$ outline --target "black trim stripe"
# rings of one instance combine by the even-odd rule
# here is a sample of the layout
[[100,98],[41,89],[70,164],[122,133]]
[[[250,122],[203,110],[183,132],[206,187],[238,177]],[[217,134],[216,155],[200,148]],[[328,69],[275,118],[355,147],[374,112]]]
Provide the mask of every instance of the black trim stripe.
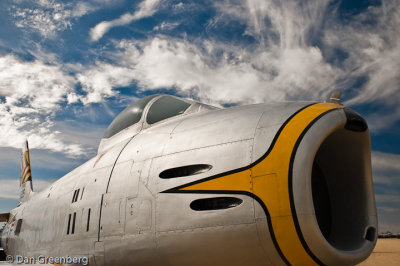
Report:
[[219,174],[195,181],[179,186],[160,192],[161,193],[175,193],[178,191],[181,193],[180,189],[186,187],[200,183],[201,183],[214,179],[224,176],[233,174],[247,170],[253,167],[258,164],[268,156],[274,147],[276,142],[284,128],[289,123],[292,118],[305,109],[311,106],[316,104],[317,103],[312,103],[301,108],[290,116],[281,126],[275,135],[274,138],[271,143],[267,152],[254,162],[247,166],[246,166],[225,172]]
[[305,109],[317,103],[312,103],[301,108],[291,115],[281,126],[275,135],[266,153],[254,162],[247,166],[221,173],[216,175],[192,182],[179,186],[160,192],[161,193],[185,193],[212,194],[239,194],[248,196],[256,200],[261,206],[266,214],[269,232],[274,245],[279,255],[286,265],[290,265],[290,264],[282,252],[278,244],[273,230],[270,213],[260,198],[253,194],[249,192],[245,191],[220,191],[194,190],[179,190],[182,188],[201,183],[224,176],[228,175],[233,174],[247,170],[253,167],[258,164],[268,156],[274,147],[281,133],[288,123],[299,113]]
[[161,193],[177,193],[194,194],[192,193],[201,194],[230,194],[245,195],[250,197],[257,201],[261,206],[266,214],[268,227],[272,241],[279,255],[286,265],[291,265],[286,258],[282,252],[279,246],[274,233],[271,221],[271,217],[269,212],[264,203],[260,198],[253,194],[249,192],[245,191],[240,191],[218,190],[185,190],[179,191],[179,189],[177,190],[171,191],[171,190],[160,192]]
[[[290,264],[282,252],[277,242],[273,229],[270,215],[268,210],[262,200],[255,195],[247,191],[211,190],[180,190],[180,189],[201,183],[224,176],[233,174],[247,170],[255,166],[267,157],[274,147],[276,142],[284,128],[289,123],[292,118],[305,109],[315,104],[314,103],[309,105],[305,106],[294,113],[284,122],[275,135],[273,140],[269,148],[266,153],[254,162],[247,166],[232,170],[199,180],[176,187],[160,192],[161,193],[181,193],[214,194],[239,194],[248,196],[256,200],[261,206],[266,214],[270,235],[275,247],[283,261],[288,265]],[[304,237],[301,232],[295,208],[293,194],[293,165],[296,152],[302,140],[309,129],[322,117],[326,114],[342,108],[335,108],[324,112],[309,123],[297,140],[293,149],[290,160],[288,177],[290,204],[293,220],[298,237],[304,249],[311,258],[319,265],[324,265],[312,252],[305,241]]]

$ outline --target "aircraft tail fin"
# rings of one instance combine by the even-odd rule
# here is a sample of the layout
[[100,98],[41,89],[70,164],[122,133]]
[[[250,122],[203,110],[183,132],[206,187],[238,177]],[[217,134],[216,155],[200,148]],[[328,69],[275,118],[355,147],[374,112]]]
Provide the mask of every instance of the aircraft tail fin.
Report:
[[22,147],[21,166],[20,187],[20,203],[22,203],[26,201],[30,198],[33,191],[32,183],[32,179],[30,163],[30,157],[29,152],[28,141],[26,140],[23,145]]

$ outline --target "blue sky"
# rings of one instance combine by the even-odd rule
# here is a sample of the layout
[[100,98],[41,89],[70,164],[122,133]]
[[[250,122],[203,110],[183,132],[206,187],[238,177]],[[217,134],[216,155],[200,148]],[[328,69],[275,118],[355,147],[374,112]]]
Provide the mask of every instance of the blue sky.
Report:
[[0,212],[8,211],[18,203],[19,149],[27,136],[31,149],[32,172],[35,188],[41,189],[95,155],[99,141],[109,123],[126,105],[139,97],[158,92],[164,92],[220,106],[238,105],[274,101],[299,100],[321,101],[326,99],[332,90],[341,89],[344,104],[356,110],[366,118],[371,130],[374,183],[381,231],[400,232],[400,7],[395,0],[375,1],[269,0],[173,1],[150,0],[136,1],[112,0],[70,1],[44,0],[2,0],[0,4],[0,163]]

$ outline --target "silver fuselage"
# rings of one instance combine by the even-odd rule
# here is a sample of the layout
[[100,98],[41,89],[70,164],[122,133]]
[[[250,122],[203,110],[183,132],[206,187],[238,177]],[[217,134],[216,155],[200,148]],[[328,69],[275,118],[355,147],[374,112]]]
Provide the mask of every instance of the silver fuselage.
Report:
[[[291,102],[253,105],[214,110],[206,109],[169,119],[151,126],[133,126],[119,133],[110,140],[103,141],[98,154],[94,157],[11,211],[11,218],[24,220],[19,235],[12,234],[16,226],[8,222],[2,236],[2,244],[8,254],[32,257],[41,255],[54,256],[88,257],[91,265],[284,265],[285,261],[277,249],[265,210],[255,198],[243,193],[231,193],[222,191],[198,193],[164,193],[170,189],[245,167],[254,163],[270,149],[285,122],[298,111],[310,104],[303,102]],[[325,243],[317,238],[310,237],[316,222],[307,216],[309,211],[306,207],[303,216],[299,213],[297,219],[310,249],[319,254],[323,261],[335,261],[334,251],[319,251]],[[195,211],[188,206],[197,199],[225,196],[239,198],[243,202],[236,207],[218,210]],[[160,178],[160,173],[167,169],[202,164],[213,166],[208,171],[177,178]],[[334,124],[338,127],[347,123],[343,109],[339,108],[324,116],[320,123]],[[356,263],[368,256],[375,243],[375,239],[369,243],[357,243],[357,258],[348,261]],[[364,218],[367,224],[373,225],[376,218],[372,189],[365,189],[372,200],[366,208],[370,210]],[[294,176],[304,164],[310,165],[318,150],[314,147],[309,163],[304,155],[304,162],[294,160]],[[294,180],[294,199],[299,202],[311,200],[298,195],[305,189]],[[307,154],[316,137],[306,138],[297,151]],[[316,122],[309,132],[318,135],[326,126]],[[330,132],[322,134],[319,144]],[[275,232],[276,238],[280,237],[283,233]]]

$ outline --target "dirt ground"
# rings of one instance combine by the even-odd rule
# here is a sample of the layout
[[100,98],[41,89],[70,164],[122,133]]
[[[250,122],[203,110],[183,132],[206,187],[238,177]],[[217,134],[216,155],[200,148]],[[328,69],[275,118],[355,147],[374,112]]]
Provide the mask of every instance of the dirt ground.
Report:
[[379,265],[390,266],[394,265],[399,266],[400,264],[400,239],[378,239],[377,244],[373,252],[369,258],[365,261],[358,265],[366,266]]

